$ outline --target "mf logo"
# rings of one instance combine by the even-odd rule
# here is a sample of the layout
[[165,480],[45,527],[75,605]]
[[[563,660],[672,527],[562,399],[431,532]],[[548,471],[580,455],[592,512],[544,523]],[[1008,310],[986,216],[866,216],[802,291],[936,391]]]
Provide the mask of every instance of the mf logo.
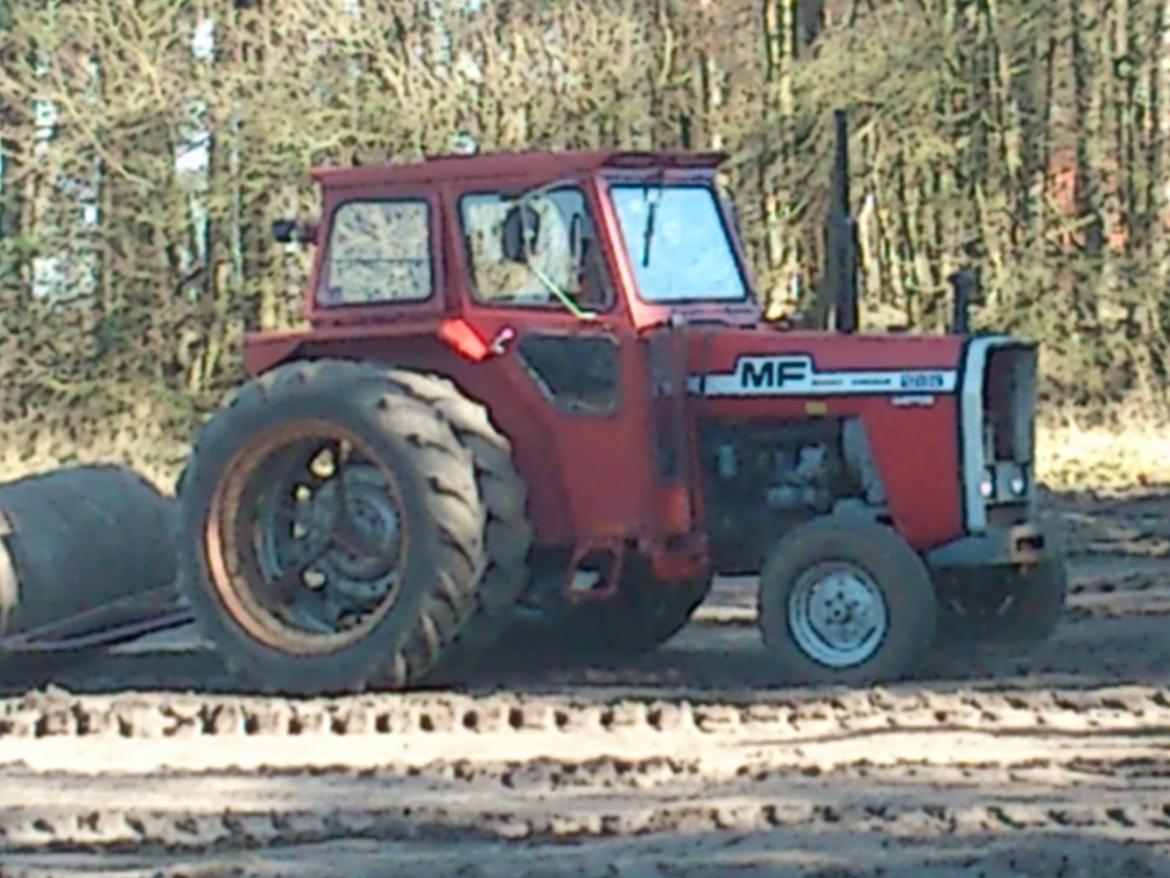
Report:
[[812,362],[806,357],[776,357],[768,358],[741,359],[739,365],[740,386],[746,389],[766,389],[781,388],[795,384],[803,384],[807,382],[812,372]]

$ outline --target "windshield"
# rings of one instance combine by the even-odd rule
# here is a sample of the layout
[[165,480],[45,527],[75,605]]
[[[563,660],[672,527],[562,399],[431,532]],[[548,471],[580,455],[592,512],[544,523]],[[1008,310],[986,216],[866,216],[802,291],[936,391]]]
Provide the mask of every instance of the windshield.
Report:
[[626,249],[642,298],[652,302],[676,302],[702,300],[741,300],[747,297],[746,284],[738,264],[713,191],[705,185],[663,185],[640,183],[612,185],[611,195],[619,220]]

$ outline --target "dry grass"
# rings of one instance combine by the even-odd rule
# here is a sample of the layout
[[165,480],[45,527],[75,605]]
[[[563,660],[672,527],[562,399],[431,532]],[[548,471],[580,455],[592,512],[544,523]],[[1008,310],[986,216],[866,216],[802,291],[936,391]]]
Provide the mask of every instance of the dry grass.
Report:
[[110,463],[126,465],[137,471],[165,493],[171,493],[188,448],[182,443],[160,436],[155,436],[129,446],[120,435],[95,438],[83,448],[74,448],[44,440],[32,445],[13,446],[9,434],[0,439],[0,483],[49,471],[59,467],[79,464]]
[[43,429],[24,423],[10,423],[0,426],[0,483],[70,465],[101,463],[122,464],[137,471],[166,493],[170,492],[189,451],[189,434],[174,428],[169,429],[149,420],[137,420],[127,417],[115,425],[107,424],[87,430],[83,436],[66,431]]
[[1135,419],[1126,425],[1100,426],[1084,426],[1073,423],[1038,426],[1038,477],[1052,489],[1109,491],[1156,486],[1170,488],[1170,425],[1147,420]]

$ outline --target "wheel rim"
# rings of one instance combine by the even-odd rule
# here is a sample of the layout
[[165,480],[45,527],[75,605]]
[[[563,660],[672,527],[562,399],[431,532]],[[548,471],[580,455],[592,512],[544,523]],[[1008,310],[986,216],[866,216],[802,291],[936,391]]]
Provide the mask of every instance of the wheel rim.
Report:
[[337,651],[365,638],[397,600],[409,544],[399,485],[393,474],[358,435],[327,422],[302,421],[283,424],[261,436],[233,458],[214,492],[207,521],[207,558],[214,587],[235,620],[253,637],[286,653],[309,654]]
[[798,579],[788,599],[788,622],[793,637],[800,649],[820,664],[836,669],[854,667],[867,661],[876,653],[885,637],[888,626],[888,613],[883,593],[871,576],[861,568],[845,561],[815,566]]

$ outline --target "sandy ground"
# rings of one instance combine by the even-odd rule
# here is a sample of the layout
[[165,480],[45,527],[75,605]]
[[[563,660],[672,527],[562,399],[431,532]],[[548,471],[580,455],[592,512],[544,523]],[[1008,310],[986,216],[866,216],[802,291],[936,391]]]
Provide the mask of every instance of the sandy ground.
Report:
[[288,701],[233,692],[212,655],[196,650],[107,657],[57,677],[58,688],[27,691],[13,682],[0,706],[0,876],[455,876],[864,876],[1136,878],[1170,873],[1170,553],[1170,493],[1152,491],[1121,497],[1058,496],[1051,500],[1075,553],[1072,604],[1057,637],[1032,656],[987,653],[937,654],[913,680],[893,687],[857,691],[780,689],[772,685],[755,630],[751,581],[721,582],[690,628],[654,655],[624,664],[454,682],[447,690],[344,699]]

